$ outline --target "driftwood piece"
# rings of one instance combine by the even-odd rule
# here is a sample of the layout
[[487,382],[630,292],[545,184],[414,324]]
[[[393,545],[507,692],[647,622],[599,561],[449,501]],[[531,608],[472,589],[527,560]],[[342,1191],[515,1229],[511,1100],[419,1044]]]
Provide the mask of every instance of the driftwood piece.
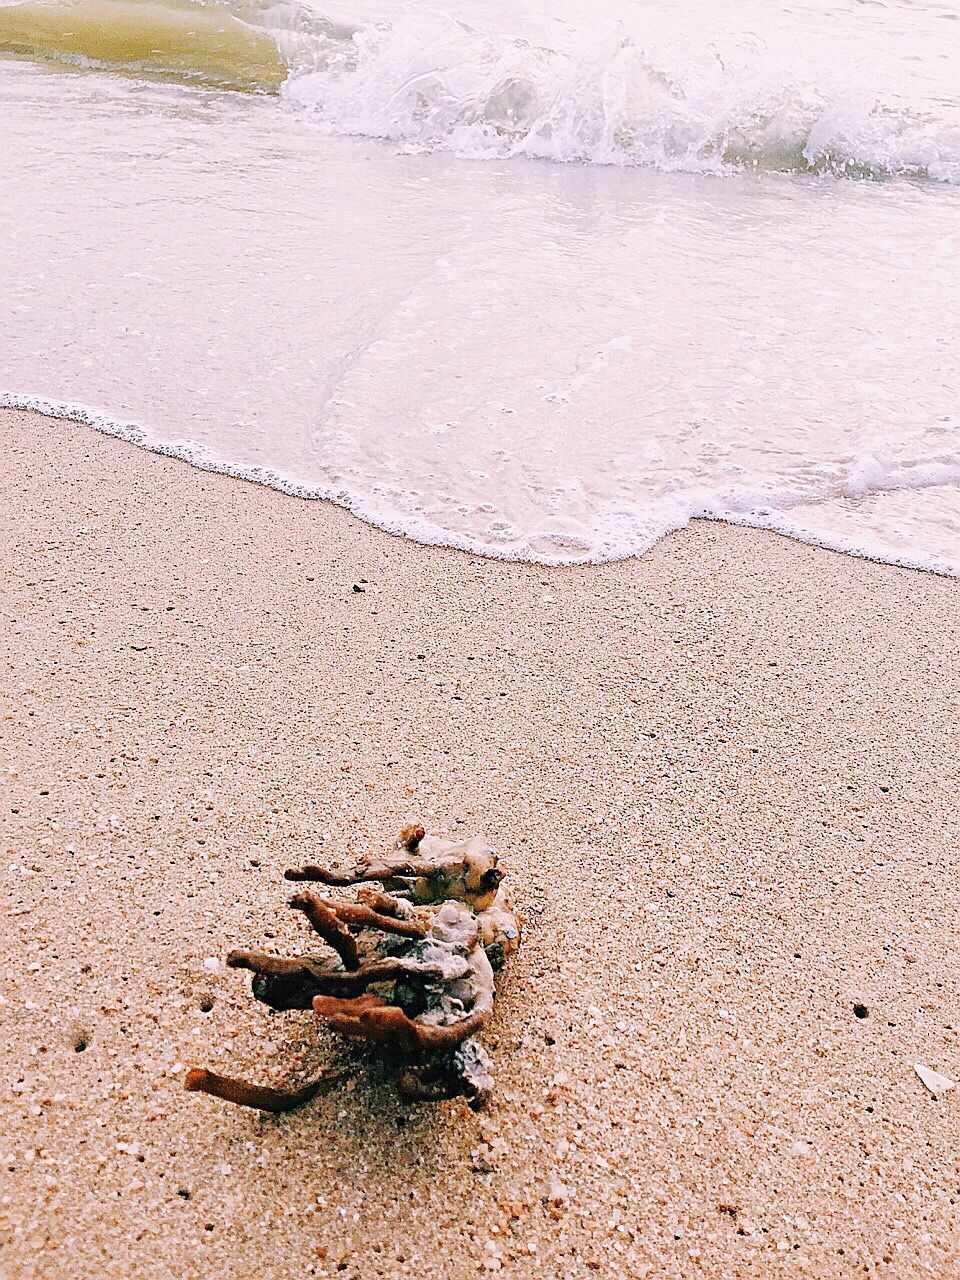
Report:
[[[339,1035],[375,1044],[401,1065],[397,1089],[405,1101],[430,1101],[464,1095],[475,1109],[484,1105],[492,1088],[489,1057],[473,1038],[491,1014],[494,997],[494,973],[519,944],[519,923],[500,887],[503,877],[494,852],[482,836],[456,841],[426,835],[422,826],[405,827],[393,852],[363,859],[347,870],[310,865],[286,871],[286,879],[343,887],[359,886],[356,901],[327,898],[306,890],[295,893],[288,904],[305,916],[328,951],[318,955],[280,957],[258,950],[231,950],[226,964],[253,972],[253,996],[276,1010],[310,1009]],[[329,1086],[329,1075],[288,1090],[252,1085],[199,1068],[187,1074],[186,1089],[275,1113],[301,1105]]]

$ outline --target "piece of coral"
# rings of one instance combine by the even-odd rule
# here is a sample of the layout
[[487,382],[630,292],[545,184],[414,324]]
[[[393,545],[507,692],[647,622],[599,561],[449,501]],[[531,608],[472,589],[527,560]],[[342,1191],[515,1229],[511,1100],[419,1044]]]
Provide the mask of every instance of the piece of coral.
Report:
[[[500,886],[503,876],[493,850],[482,836],[456,841],[426,835],[422,826],[405,827],[395,850],[379,858],[369,857],[342,871],[311,865],[285,872],[286,880],[338,887],[359,886],[355,901],[328,898],[306,889],[290,898],[290,906],[302,913],[328,948],[323,954],[285,958],[254,950],[235,950],[228,955],[227,965],[253,972],[253,996],[276,1010],[311,1009],[341,1035],[373,1042],[399,1063],[398,1090],[406,1101],[427,1101],[464,1095],[476,1110],[486,1103],[492,1088],[488,1055],[473,1038],[489,1016],[494,1002],[494,972],[519,945],[520,925]],[[282,1090],[258,1086],[201,1069],[190,1070],[185,1088],[274,1113],[299,1106],[339,1079],[326,1073],[298,1089]]]

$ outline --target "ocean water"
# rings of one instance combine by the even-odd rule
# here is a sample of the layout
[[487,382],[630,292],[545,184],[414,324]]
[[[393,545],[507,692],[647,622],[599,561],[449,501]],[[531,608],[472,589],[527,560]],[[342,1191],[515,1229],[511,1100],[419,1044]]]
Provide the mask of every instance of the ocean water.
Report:
[[569,564],[637,555],[695,517],[732,520],[888,561],[960,575],[960,6],[940,0],[689,0],[509,5],[499,0],[385,6],[372,0],[199,3],[194,0],[0,0],[0,402],[92,424],[201,465],[336,502],[392,532],[503,557]]

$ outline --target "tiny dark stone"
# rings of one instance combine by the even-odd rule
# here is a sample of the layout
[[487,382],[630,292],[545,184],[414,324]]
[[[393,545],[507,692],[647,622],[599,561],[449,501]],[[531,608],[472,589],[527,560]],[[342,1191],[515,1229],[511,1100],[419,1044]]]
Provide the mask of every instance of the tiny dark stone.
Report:
[[132,643],[130,644],[131,649],[137,652],[141,652],[146,651],[148,646],[146,644]]
[[365,592],[366,588],[365,586],[358,582],[354,582],[352,588],[353,592],[357,593],[361,593]]
[[177,1190],[177,1195],[185,1200],[191,1200],[191,1194],[189,1190],[181,1188]]
[[853,1010],[856,1017],[860,1019],[864,1019],[868,1017],[869,1013],[868,1007],[860,1003],[854,1005]]

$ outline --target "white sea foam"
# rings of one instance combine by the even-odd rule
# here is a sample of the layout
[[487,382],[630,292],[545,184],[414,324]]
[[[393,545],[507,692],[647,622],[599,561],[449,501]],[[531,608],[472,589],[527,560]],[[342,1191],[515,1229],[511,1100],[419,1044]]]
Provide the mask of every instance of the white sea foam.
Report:
[[[300,8],[273,14],[288,68],[282,100],[0,65],[0,111],[10,183],[0,204],[0,273],[0,404],[34,407],[120,435],[148,448],[305,496],[329,498],[389,531],[506,558],[570,564],[636,555],[695,518],[728,519],[904,565],[960,574],[960,430],[956,352],[960,347],[960,194],[950,171],[959,80],[931,44],[933,29],[960,30],[933,6],[884,9],[854,55],[827,17],[814,33],[784,21],[758,42],[746,31],[624,31],[553,16],[537,30],[511,31],[509,12],[362,12],[341,20]],[[614,163],[560,165],[518,158],[552,154]],[[348,132],[391,138],[400,148],[342,136]]]
[[262,92],[280,91],[330,132],[390,140],[407,150],[446,151],[478,160],[526,156],[557,161],[648,166],[667,171],[724,174],[750,169],[877,177],[908,176],[960,183],[960,13],[940,0],[840,0],[827,8],[816,0],[646,0],[640,5],[554,0],[548,13],[495,0],[381,6],[377,0],[350,0],[350,9],[338,15],[318,0],[0,0],[0,50],[75,66]]
[[179,459],[203,470],[261,484],[300,499],[331,501],[376,527],[430,545],[448,546],[494,558],[533,561],[551,566],[602,563],[643,554],[668,534],[685,528],[694,520],[710,520],[773,531],[816,546],[902,567],[960,577],[960,555],[929,553],[894,536],[889,538],[836,528],[832,520],[818,520],[818,506],[840,496],[862,499],[897,493],[948,488],[951,510],[960,513],[960,461],[954,459],[911,467],[885,466],[874,456],[857,461],[845,477],[826,481],[819,496],[808,485],[803,492],[752,490],[745,486],[717,493],[691,488],[652,507],[641,494],[633,511],[619,505],[605,512],[590,511],[588,533],[529,530],[525,540],[499,543],[489,536],[473,536],[410,514],[402,515],[370,494],[330,485],[307,485],[266,467],[241,465],[216,456],[198,442],[171,442],[155,437],[142,424],[111,419],[107,413],[87,406],[16,393],[0,393],[0,409],[28,410],[55,419],[87,426],[160,455]]
[[[288,32],[289,6],[274,12],[272,29],[292,69],[283,94],[312,111],[333,132],[387,139],[411,150],[447,150],[474,159],[528,156],[557,161],[649,166],[668,171],[721,174],[746,168],[861,176],[913,175],[960,183],[960,123],[955,90],[941,99],[904,62],[889,68],[879,82],[869,72],[862,25],[854,32],[841,26],[832,48],[804,6],[794,6],[794,27],[778,30],[776,11],[732,4],[728,18],[747,7],[756,28],[740,33],[728,26],[691,39],[689,11],[653,4],[629,20],[606,18],[603,8],[580,25],[543,23],[532,38],[470,25],[454,12],[422,7],[403,9],[398,17],[353,28],[318,28],[310,41]],[[781,47],[753,33],[773,28]],[[955,33],[939,13],[944,39]]]

